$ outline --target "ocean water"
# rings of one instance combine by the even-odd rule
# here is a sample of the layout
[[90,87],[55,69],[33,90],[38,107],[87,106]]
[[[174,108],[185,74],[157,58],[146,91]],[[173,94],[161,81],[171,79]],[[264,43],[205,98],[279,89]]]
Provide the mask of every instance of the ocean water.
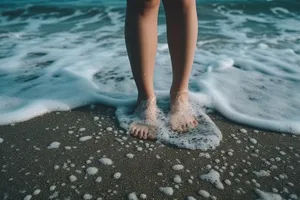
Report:
[[[124,37],[125,1],[116,0],[110,1],[90,0],[65,1],[1,0],[0,5],[0,124],[8,124],[24,121],[51,111],[66,110],[93,103],[101,103],[118,108],[116,113],[121,125],[126,128],[131,118],[128,114],[129,107],[134,103],[137,93],[132,76],[125,46]],[[296,0],[276,1],[224,1],[204,1],[198,1],[199,33],[196,53],[190,81],[190,96],[197,113],[203,117],[203,126],[193,132],[179,138],[174,136],[165,127],[161,129],[161,140],[186,148],[197,149],[213,148],[221,142],[222,134],[205,113],[209,110],[214,110],[231,120],[248,125],[269,130],[296,134],[300,134],[300,2]],[[162,108],[168,104],[168,95],[171,82],[171,67],[168,48],[166,41],[166,28],[163,7],[159,14],[158,46],[154,85]]]

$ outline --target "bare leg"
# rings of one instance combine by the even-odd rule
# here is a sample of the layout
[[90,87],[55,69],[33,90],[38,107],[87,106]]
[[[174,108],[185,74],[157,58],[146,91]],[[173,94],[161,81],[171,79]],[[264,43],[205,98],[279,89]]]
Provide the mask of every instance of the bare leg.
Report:
[[170,92],[171,106],[171,116],[170,118],[171,128],[178,131],[186,131],[190,128],[194,128],[198,124],[196,119],[192,114],[190,106],[188,102],[188,84],[193,62],[198,32],[198,23],[196,7],[196,0],[163,0],[164,7],[166,12],[168,42],[171,56],[173,75],[173,80]]
[[149,132],[153,129],[148,125],[156,122],[156,102],[153,83],[153,79],[157,44],[157,22],[160,0],[127,0],[127,5],[125,29],[125,33],[126,45],[130,63],[135,82],[138,90],[137,108],[138,112],[142,112],[142,117],[146,124],[131,124],[130,133],[134,136],[143,139],[153,139],[153,135]]

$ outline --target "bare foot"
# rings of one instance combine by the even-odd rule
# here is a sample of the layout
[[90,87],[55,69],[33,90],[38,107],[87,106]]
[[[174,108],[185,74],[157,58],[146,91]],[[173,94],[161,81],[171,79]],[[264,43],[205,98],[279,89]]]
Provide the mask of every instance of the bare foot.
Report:
[[171,113],[170,120],[170,125],[172,130],[180,132],[185,132],[196,127],[198,124],[198,122],[193,113],[193,111],[188,99],[188,92],[189,91],[186,90],[182,91],[171,94],[171,110],[170,115]]
[[145,139],[153,140],[156,138],[157,124],[157,113],[156,98],[154,97],[149,99],[140,101],[137,106],[134,112],[141,118],[141,122],[133,122],[130,126],[130,127],[129,131],[131,135],[140,139],[142,139],[147,140]]

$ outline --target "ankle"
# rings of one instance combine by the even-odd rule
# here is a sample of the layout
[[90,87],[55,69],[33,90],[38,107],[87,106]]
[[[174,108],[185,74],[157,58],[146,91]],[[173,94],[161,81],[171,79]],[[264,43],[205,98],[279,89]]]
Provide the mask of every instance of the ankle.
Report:
[[144,102],[148,104],[156,103],[156,96],[154,95],[152,96],[138,96],[137,100],[137,104],[141,104],[139,103]]
[[188,91],[187,89],[183,89],[183,90],[170,91],[170,97],[171,103],[173,103],[178,100],[184,100],[184,101],[188,100]]
[[172,84],[172,85],[170,89],[170,95],[172,95],[178,93],[185,92],[183,91],[188,91],[188,86],[176,86]]

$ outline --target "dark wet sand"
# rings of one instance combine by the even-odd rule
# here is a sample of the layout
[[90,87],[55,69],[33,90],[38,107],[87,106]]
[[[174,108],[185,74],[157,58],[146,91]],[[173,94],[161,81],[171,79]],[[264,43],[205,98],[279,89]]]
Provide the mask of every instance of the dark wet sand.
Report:
[[[254,129],[232,123],[212,114],[213,120],[223,133],[223,139],[221,144],[216,150],[207,152],[212,158],[206,158],[198,156],[202,151],[180,149],[151,142],[146,142],[121,134],[115,119],[113,109],[98,105],[93,109],[86,107],[67,112],[55,112],[18,124],[0,127],[0,138],[5,139],[0,145],[0,165],[1,169],[0,178],[0,199],[9,199],[13,200],[22,199],[27,195],[31,195],[33,199],[83,199],[84,194],[91,194],[94,199],[127,199],[128,194],[132,192],[147,194],[147,199],[175,199],[182,200],[191,195],[196,199],[205,199],[197,194],[199,190],[205,190],[220,200],[243,199],[258,199],[254,192],[255,187],[269,193],[275,187],[282,197],[286,199],[292,194],[300,195],[300,137],[262,131],[255,133]],[[221,169],[221,180],[230,179],[231,186],[224,184],[225,190],[221,191],[205,181],[200,180],[199,176],[208,172],[207,165]],[[170,197],[160,192],[158,187],[173,187],[175,193]],[[104,156],[111,158],[114,162],[112,166],[102,166],[98,160]],[[95,166],[99,169],[97,175],[86,175],[84,167]],[[252,171],[270,170],[270,177],[257,177]],[[55,141],[61,142],[60,147],[56,149],[47,149],[48,145]],[[178,171],[172,170],[172,166],[179,163],[185,166],[184,170]],[[174,183],[173,178],[176,174],[180,175],[183,181],[181,184]],[[79,141],[80,137],[89,135],[94,137],[84,142]],[[121,172],[122,176],[117,180],[111,178],[115,172]],[[68,180],[70,175],[75,175],[78,180],[72,183]],[[98,183],[94,181],[99,175],[103,178],[102,182]],[[249,140],[250,137],[256,139],[258,143],[253,145]],[[36,189],[41,189],[40,195],[32,195]],[[129,153],[135,154],[133,159],[125,157]],[[48,189],[53,185],[57,186],[53,192]],[[122,142],[115,140],[124,137],[128,138]],[[245,128],[247,133],[240,133],[240,128]],[[229,148],[233,150],[233,156],[228,155]],[[107,131],[106,127],[112,127],[114,131]],[[99,120],[95,121],[94,116],[100,116]],[[70,146],[72,150],[67,150],[64,146]],[[142,151],[138,151],[136,147],[142,147]],[[59,169],[54,169],[55,165],[59,165]],[[80,132],[79,128],[87,128]],[[175,185],[179,185],[179,189],[175,189]],[[151,146],[146,148],[146,143]],[[162,172],[162,176],[156,175]],[[67,132],[73,130],[72,134]]]

